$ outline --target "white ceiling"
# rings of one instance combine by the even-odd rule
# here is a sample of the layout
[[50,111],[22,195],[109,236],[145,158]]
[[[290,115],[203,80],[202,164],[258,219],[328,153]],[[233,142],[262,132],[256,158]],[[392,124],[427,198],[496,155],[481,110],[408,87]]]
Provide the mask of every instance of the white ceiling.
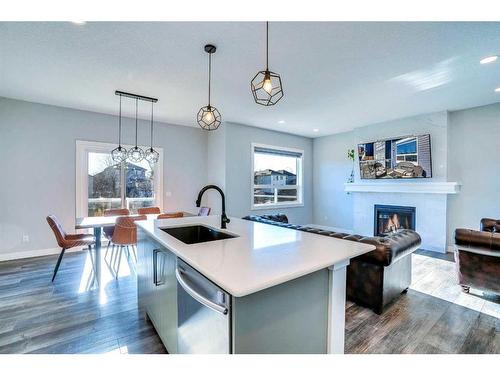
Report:
[[[202,47],[209,41],[219,48],[213,58],[213,83],[212,102],[221,112],[223,120],[313,137],[340,132],[368,124],[435,111],[461,109],[500,101],[500,94],[493,91],[500,86],[500,62],[481,66],[478,59],[491,54],[500,54],[500,23],[461,23],[455,22],[425,23],[315,22],[279,22],[270,24],[270,69],[282,75],[285,97],[275,107],[264,107],[254,104],[250,89],[250,81],[257,71],[265,68],[265,24],[237,22],[146,22],[142,23],[126,22],[87,23],[82,25],[64,22],[4,23],[0,24],[0,96],[112,114],[117,114],[118,98],[113,94],[116,89],[158,97],[159,101],[155,108],[156,120],[194,127],[197,110],[207,101],[207,56]],[[142,109],[144,117],[148,117],[149,109],[145,103]],[[127,108],[127,115],[134,113],[131,101]]]

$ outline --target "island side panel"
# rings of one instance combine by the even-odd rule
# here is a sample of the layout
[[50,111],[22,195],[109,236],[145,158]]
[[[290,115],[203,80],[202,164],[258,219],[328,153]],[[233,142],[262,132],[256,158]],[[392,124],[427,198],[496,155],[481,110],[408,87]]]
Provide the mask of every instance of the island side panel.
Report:
[[328,270],[324,269],[277,286],[240,298],[233,298],[232,322],[233,328],[233,353],[327,353],[328,328],[329,274]]
[[169,353],[173,354],[177,353],[177,283],[175,275],[176,263],[177,258],[174,254],[154,240],[142,229],[138,227],[138,296],[139,306],[144,309]]
[[328,330],[328,345],[327,352],[330,354],[344,354],[345,334],[345,316],[346,294],[346,268],[349,264],[349,261],[344,261],[329,267],[329,285]]

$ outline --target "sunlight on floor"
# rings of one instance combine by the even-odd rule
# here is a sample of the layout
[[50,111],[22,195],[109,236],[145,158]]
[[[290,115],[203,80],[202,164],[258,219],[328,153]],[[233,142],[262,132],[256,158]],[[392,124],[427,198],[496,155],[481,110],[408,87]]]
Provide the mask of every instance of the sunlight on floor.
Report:
[[458,283],[456,271],[454,262],[429,257],[417,254],[412,254],[412,282],[410,289],[439,298],[458,305],[492,316],[496,318],[500,318],[500,296],[487,293],[471,288],[470,293],[464,293]]
[[[133,272],[131,268],[136,266],[130,264],[134,262],[132,256],[128,257],[124,253],[123,255],[120,266],[117,279],[115,278],[115,274],[109,256],[105,259],[105,248],[101,252],[101,286],[99,290],[99,302],[102,306],[107,303],[108,299],[106,292],[106,287],[111,283],[116,282],[123,278],[130,276]],[[85,262],[81,276],[78,292],[80,294],[88,292],[97,288],[97,286],[93,269],[93,261],[88,251],[85,258]]]

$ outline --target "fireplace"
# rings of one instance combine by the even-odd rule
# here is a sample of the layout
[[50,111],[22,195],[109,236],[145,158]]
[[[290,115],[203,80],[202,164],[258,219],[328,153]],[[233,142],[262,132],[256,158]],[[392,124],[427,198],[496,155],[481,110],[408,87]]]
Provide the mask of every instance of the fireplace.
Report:
[[416,211],[415,207],[387,205],[374,205],[374,236],[383,236],[395,231],[402,229],[410,229],[415,230],[415,221]]

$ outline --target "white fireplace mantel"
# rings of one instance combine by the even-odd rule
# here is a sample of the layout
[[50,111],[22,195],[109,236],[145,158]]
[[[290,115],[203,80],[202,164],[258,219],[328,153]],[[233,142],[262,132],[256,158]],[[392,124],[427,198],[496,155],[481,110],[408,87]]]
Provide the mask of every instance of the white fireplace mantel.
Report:
[[428,194],[455,194],[459,193],[461,184],[457,182],[402,182],[398,181],[394,182],[376,181],[377,182],[365,183],[344,183],[344,189],[346,192],[357,193],[395,193]]

